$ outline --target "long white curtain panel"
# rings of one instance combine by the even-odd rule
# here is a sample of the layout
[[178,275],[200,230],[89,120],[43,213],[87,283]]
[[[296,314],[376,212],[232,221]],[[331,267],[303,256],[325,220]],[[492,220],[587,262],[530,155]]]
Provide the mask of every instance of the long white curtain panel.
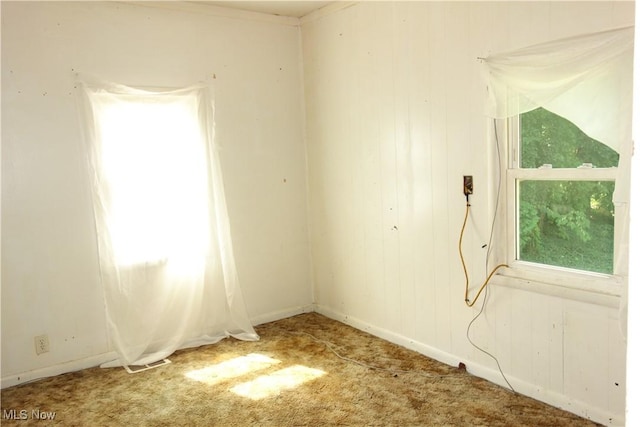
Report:
[[144,365],[163,359],[178,349],[213,343],[229,336],[244,340],[258,340],[247,315],[235,265],[221,171],[214,141],[214,106],[211,88],[205,84],[161,92],[141,90],[84,77],[80,83],[93,196],[98,252],[106,305],[108,328],[111,344],[120,358],[103,366]]

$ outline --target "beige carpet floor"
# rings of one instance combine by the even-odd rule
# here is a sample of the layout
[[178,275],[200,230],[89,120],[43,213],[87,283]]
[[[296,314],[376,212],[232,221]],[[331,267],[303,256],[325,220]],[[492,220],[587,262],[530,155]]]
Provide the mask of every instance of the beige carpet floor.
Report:
[[[105,369],[93,368],[1,390],[2,425],[125,426],[592,426],[597,424],[520,395],[471,375],[461,369],[450,367],[315,313],[309,313],[259,326],[260,342],[245,342],[229,339],[214,345],[179,351],[170,357],[171,364],[132,374],[121,368]],[[36,420],[37,414],[54,419]]]

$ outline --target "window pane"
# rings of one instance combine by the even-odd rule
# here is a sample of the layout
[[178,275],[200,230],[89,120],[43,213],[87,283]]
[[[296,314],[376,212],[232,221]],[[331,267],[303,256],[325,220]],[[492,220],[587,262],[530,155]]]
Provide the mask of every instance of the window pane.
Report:
[[108,227],[115,260],[119,266],[132,266],[148,263],[159,263],[172,259],[172,267],[181,268],[200,262],[208,244],[208,182],[206,154],[197,113],[197,98],[192,96],[163,97],[148,101],[110,94],[92,97],[101,144],[102,178],[108,198]]
[[531,262],[608,274],[613,274],[614,212],[612,197],[615,182],[579,181],[546,181],[520,180],[518,184],[519,228],[518,259]]
[[571,122],[542,108],[520,115],[520,168],[537,168],[547,164],[555,168],[575,168],[584,164],[590,164],[594,167],[604,168],[617,166],[619,156],[613,149],[589,137]]

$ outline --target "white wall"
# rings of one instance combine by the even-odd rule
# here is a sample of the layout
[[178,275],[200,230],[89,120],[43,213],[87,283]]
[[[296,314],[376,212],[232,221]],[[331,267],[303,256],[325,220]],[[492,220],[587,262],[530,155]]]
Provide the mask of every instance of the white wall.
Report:
[[[306,308],[312,303],[307,217],[306,182],[299,33],[296,21],[233,13],[220,17],[220,10],[190,5],[192,11],[98,2],[2,2],[2,387],[39,376],[95,365],[110,350],[106,333],[103,299],[97,261],[92,209],[74,88],[75,71],[130,85],[178,87],[215,77],[217,138],[219,144],[238,271],[249,314],[255,323],[285,316]],[[33,338],[43,333],[49,336],[51,352],[36,357]]]
[[[475,292],[485,276],[485,253],[482,245],[488,242],[495,195],[495,153],[490,122],[484,118],[485,89],[480,56],[554,39],[634,24],[634,2],[364,2],[329,15],[302,21],[312,239],[316,300],[319,311],[454,365],[463,360],[471,372],[505,385],[492,360],[467,342],[467,326],[480,307],[468,309],[464,302],[464,279],[457,248],[465,207],[461,176],[473,174],[475,183],[470,223],[465,236],[465,252]],[[625,345],[620,332],[616,298],[603,299],[602,305],[519,289],[508,284],[491,287],[488,306],[470,333],[475,342],[495,355],[516,390],[606,424],[622,424],[624,416]]]

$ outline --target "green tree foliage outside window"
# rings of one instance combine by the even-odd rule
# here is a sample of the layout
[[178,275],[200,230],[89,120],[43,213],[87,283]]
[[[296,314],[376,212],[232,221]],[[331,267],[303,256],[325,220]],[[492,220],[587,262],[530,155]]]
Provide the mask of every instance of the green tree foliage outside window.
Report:
[[[548,180],[520,180],[518,184],[519,204],[519,260],[608,274],[613,272],[614,209],[612,199],[615,183],[610,181]],[[557,168],[576,168],[586,164],[596,168],[616,167],[618,163],[618,154],[607,146],[589,137],[571,122],[546,110],[541,108],[520,115],[520,168],[552,167]]]

